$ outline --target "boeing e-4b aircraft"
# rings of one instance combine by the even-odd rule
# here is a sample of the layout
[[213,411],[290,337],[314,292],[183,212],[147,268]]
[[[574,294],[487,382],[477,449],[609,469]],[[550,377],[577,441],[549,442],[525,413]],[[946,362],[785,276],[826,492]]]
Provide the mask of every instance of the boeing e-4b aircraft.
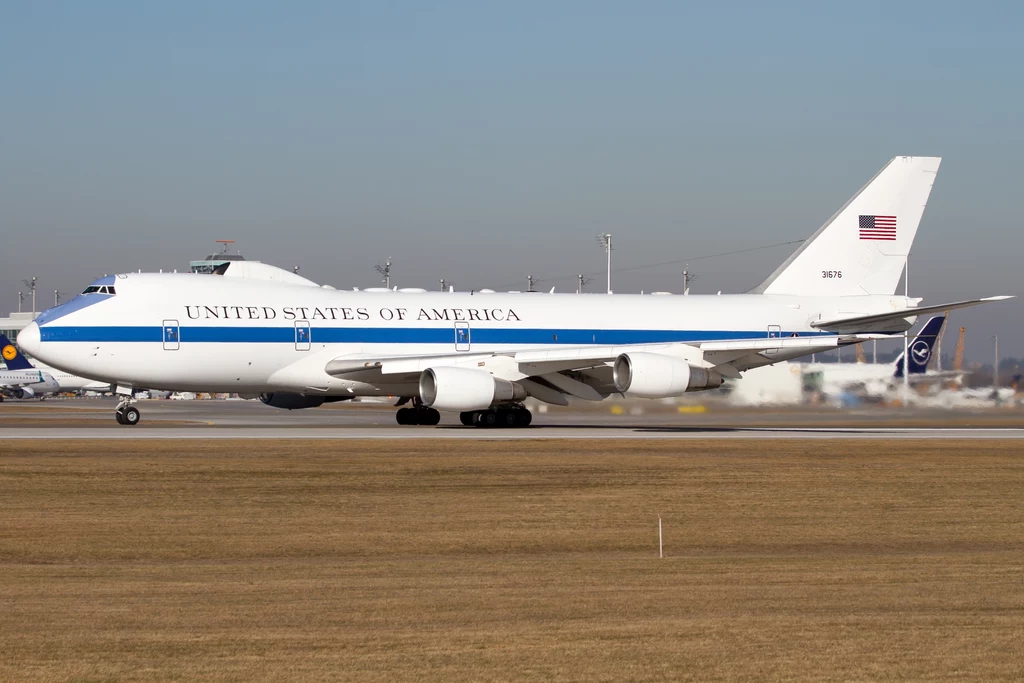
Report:
[[438,424],[440,410],[460,412],[463,424],[525,426],[532,418],[521,402],[528,396],[553,404],[566,404],[569,397],[598,401],[614,393],[655,398],[714,388],[746,370],[910,329],[918,316],[1008,297],[996,297],[919,307],[920,299],[894,295],[940,164],[936,157],[895,157],[752,293],[714,296],[667,296],[465,292],[457,293],[338,291],[306,285],[231,276],[231,265],[220,276],[189,274],[125,274],[99,279],[73,300],[47,311],[18,335],[21,348],[54,366],[114,383],[121,398],[115,415],[120,423],[136,424],[140,416],[130,397],[134,387],[260,395],[270,405],[294,410],[359,396],[400,396],[399,424]]

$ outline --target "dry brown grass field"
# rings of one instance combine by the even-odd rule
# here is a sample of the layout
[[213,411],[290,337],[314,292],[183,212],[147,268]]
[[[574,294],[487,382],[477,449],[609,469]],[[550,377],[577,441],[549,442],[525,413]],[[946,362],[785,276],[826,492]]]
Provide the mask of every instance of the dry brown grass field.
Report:
[[[946,680],[1011,681],[1024,679],[1024,456],[1019,442],[795,441],[755,439],[741,441],[301,442],[0,442],[0,680],[681,680]],[[664,519],[665,559],[657,559],[657,516]]]

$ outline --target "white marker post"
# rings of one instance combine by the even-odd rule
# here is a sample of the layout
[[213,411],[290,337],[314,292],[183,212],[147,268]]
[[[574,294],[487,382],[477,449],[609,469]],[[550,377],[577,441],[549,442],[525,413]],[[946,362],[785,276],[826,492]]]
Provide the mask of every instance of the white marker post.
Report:
[[663,559],[663,544],[662,525],[662,521],[659,515],[659,559]]

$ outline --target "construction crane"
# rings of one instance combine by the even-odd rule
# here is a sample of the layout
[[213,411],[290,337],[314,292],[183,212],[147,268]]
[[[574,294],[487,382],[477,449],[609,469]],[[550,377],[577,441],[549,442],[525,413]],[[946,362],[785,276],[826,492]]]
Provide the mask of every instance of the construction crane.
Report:
[[956,389],[963,381],[962,369],[964,356],[964,349],[965,327],[960,327],[953,365],[953,369],[955,376],[953,380],[949,381],[946,385],[946,389]]
[[965,327],[960,327],[958,339],[955,351],[955,355],[953,369],[957,372],[961,372],[963,363],[964,349]]

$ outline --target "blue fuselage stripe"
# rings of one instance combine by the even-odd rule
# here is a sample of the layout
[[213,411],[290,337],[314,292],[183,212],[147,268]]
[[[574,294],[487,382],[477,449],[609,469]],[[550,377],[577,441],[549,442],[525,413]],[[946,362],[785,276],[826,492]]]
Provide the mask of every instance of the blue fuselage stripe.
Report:
[[[513,329],[471,328],[469,343],[492,345],[579,345],[600,344],[607,345],[751,339],[766,339],[767,331],[703,330],[539,329]],[[311,342],[316,344],[339,343],[387,344],[454,344],[456,332],[453,328],[312,327],[310,331]],[[162,343],[165,330],[158,326],[41,326],[40,333],[42,342],[151,342]],[[295,327],[225,327],[183,326],[178,329],[178,341],[183,344],[192,343],[293,343],[297,340]],[[800,332],[799,336],[822,336],[824,332]],[[789,331],[774,335],[789,337]]]

